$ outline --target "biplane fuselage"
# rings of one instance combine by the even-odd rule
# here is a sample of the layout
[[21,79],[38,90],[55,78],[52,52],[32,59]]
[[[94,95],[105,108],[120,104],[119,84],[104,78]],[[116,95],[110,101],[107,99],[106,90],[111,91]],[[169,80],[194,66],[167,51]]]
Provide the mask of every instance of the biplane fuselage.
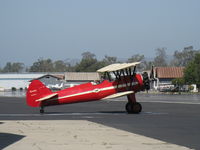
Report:
[[[119,93],[123,94],[119,96],[123,96],[126,95],[125,91],[129,91],[131,95],[131,91],[135,92],[135,93],[142,88],[143,84],[141,75],[137,74],[135,77],[131,77],[134,79],[132,81],[128,80],[130,79],[126,77],[126,82],[124,82],[124,80],[119,81],[119,80],[112,81],[104,80],[100,83],[91,82],[79,85],[73,86],[75,87],[68,88],[55,92],[51,93],[52,97],[45,99],[37,99],[36,102],[31,103],[29,100],[28,104],[33,107],[56,105],[82,102],[92,101],[106,99],[118,97],[118,95],[113,95]],[[40,91],[32,89],[34,90],[29,90],[30,92],[26,94],[33,97]],[[35,80],[31,83],[30,88],[34,83],[36,87],[37,85],[35,84],[43,84],[38,81],[39,80]],[[46,92],[48,93],[43,92],[43,93],[40,97],[44,98],[45,97],[49,95],[50,93]],[[108,96],[112,95],[111,97]]]
[[[137,74],[135,73],[135,69],[134,67],[134,71],[129,68],[124,68],[127,70],[120,69],[120,71],[118,70],[112,70],[113,75],[115,75],[114,79],[111,78],[111,74],[108,72],[106,67],[103,67],[105,68],[99,70],[99,72],[105,72],[104,77],[104,79],[100,81],[96,81],[74,86],[74,87],[67,88],[59,91],[53,92],[42,83],[41,81],[37,80],[33,80],[29,86],[26,97],[27,99],[27,104],[32,107],[41,107],[40,113],[44,113],[43,108],[47,106],[73,103],[93,101],[107,99],[114,98],[122,96],[127,96],[128,98],[128,103],[126,107],[127,112],[132,112],[133,103],[135,108],[136,104],[140,105],[140,104],[136,102],[135,95],[136,92],[146,89],[144,87],[144,82],[143,77],[141,74]],[[139,106],[139,112],[142,110],[141,106]]]

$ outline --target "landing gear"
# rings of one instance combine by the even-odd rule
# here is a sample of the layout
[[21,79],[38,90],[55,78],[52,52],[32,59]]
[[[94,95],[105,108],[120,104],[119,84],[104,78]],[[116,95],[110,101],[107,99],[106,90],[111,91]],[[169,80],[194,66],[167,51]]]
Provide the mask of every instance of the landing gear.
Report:
[[137,102],[133,103],[128,102],[126,105],[126,109],[127,113],[132,114],[137,114],[141,112],[142,111],[142,107],[140,103]]
[[140,103],[136,102],[135,94],[133,94],[135,93],[131,94],[127,96],[128,100],[128,104],[127,102],[125,109],[126,108],[127,113],[132,114],[137,114],[141,112],[142,110],[142,105]]
[[40,112],[40,114],[43,114],[44,112],[44,107],[41,107]]

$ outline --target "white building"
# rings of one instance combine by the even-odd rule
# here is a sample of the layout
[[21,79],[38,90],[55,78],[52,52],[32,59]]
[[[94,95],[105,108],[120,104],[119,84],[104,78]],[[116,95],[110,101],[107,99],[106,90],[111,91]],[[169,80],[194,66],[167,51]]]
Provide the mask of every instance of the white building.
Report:
[[21,74],[15,73],[17,74],[13,73],[2,73],[4,74],[0,74],[0,89],[1,91],[13,89],[11,88],[21,89],[19,88],[24,89],[28,87],[26,86],[28,86],[30,82],[29,81],[35,78],[41,77],[42,76],[46,74],[44,73],[19,73]]
[[[69,87],[72,85],[77,85],[83,83],[92,81],[96,80],[100,80],[99,79],[98,73],[89,73],[81,72],[83,73],[77,72],[79,73],[71,72],[66,72],[65,75],[65,79],[64,77],[64,73],[4,73],[0,74],[0,91],[10,90],[13,88],[17,89],[18,90],[27,88],[30,83],[31,80],[36,79],[41,80],[47,86],[51,87],[52,85],[56,86],[58,84],[58,82],[60,87],[61,81],[59,82],[59,80],[64,80],[64,78],[66,82],[63,82],[64,85],[61,86],[68,87]],[[55,79],[57,78],[58,80]]]

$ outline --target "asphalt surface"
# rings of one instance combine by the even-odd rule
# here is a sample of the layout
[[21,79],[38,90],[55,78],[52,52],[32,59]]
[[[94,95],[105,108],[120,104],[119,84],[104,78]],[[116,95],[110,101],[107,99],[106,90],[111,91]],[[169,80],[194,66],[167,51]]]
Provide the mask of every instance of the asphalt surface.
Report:
[[[126,96],[119,99],[115,99],[111,101],[99,101],[73,104],[58,106],[46,107],[43,115],[39,114],[39,108],[33,108],[26,106],[25,98],[0,97],[0,124],[4,122],[1,120],[82,120],[86,120],[112,127],[130,132],[161,140],[166,142],[188,147],[194,149],[200,149],[200,141],[199,143],[200,135],[200,95],[160,95],[142,94],[138,94],[137,97],[138,101],[142,103],[143,109],[142,113],[138,114],[128,114],[125,112]],[[17,138],[21,138],[14,135],[9,135],[8,140]],[[1,139],[1,133],[0,136]]]

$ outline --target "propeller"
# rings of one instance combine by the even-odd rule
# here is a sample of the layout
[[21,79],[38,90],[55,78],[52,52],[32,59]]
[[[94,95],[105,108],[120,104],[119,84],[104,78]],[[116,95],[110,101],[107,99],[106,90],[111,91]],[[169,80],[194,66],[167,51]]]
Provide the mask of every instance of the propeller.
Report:
[[148,91],[150,88],[150,79],[147,72],[145,72],[141,75],[143,76],[143,81],[144,89]]
[[149,76],[147,72],[145,72],[141,75],[143,76],[143,81],[144,89],[147,90],[147,93],[149,89],[150,91],[150,83],[153,81],[155,81],[154,70],[154,66],[152,66],[150,73],[150,74]]
[[151,67],[150,75],[150,79],[151,81],[155,81],[154,68],[154,66]]

